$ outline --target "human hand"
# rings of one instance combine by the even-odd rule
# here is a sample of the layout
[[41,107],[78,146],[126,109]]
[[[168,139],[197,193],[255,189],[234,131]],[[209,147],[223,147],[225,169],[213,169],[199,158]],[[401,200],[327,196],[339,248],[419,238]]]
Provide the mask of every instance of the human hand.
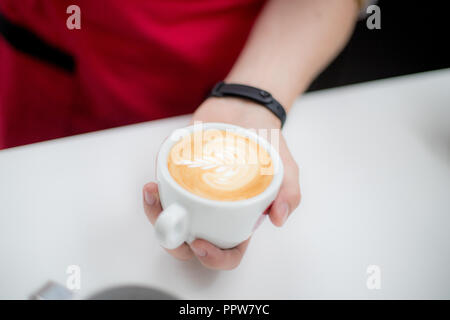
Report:
[[[254,129],[279,129],[280,121],[268,110],[263,107],[252,102],[236,98],[209,98],[197,109],[192,118],[192,122],[196,121],[209,122],[223,122]],[[284,166],[284,178],[279,192],[272,205],[267,212],[273,224],[280,227],[285,223],[289,215],[298,205],[300,201],[300,192],[298,167],[290,152],[282,135],[280,133],[278,143],[280,156]],[[189,245],[185,243],[173,250],[165,249],[173,256],[182,260],[188,260],[196,256],[204,266],[214,269],[232,269],[238,266],[247,248],[250,238],[233,249],[221,249],[202,239],[197,239]],[[144,186],[143,193],[145,214],[153,225],[162,210],[159,199],[158,188],[155,183],[149,183]]]

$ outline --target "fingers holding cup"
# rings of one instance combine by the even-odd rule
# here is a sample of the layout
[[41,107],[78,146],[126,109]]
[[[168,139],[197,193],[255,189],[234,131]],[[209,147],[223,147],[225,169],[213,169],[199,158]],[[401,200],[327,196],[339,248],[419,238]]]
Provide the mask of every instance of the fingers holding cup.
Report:
[[[162,211],[161,203],[159,198],[158,187],[156,183],[151,182],[145,185],[143,189],[143,196],[144,210],[147,217],[153,226],[155,224],[158,217]],[[185,243],[174,249],[164,249],[169,253],[176,258],[182,260],[190,260],[194,255],[192,251],[189,246]]]

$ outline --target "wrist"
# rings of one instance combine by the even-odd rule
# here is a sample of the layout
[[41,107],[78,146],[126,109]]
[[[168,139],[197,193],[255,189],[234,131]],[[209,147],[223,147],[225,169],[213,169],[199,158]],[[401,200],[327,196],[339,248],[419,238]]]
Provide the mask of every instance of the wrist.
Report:
[[243,84],[235,83],[227,83],[223,81],[219,81],[213,88],[210,93],[210,97],[237,97],[241,98],[255,102],[260,105],[269,110],[281,121],[281,126],[282,128],[286,119],[286,111],[284,108],[270,93],[263,89]]
[[[234,68],[224,80],[225,83],[230,83],[243,84],[264,90],[270,93],[284,108],[288,112],[295,100],[308,86],[311,81],[306,79],[296,81],[290,80],[286,82],[286,77],[281,78],[272,76],[273,73],[266,73],[258,74],[253,70],[253,74],[246,74],[241,71],[234,71]],[[306,75],[302,76],[306,78]]]
[[207,122],[222,122],[234,124],[249,128],[274,128],[279,129],[281,126],[281,121],[269,110],[263,106],[255,102],[246,99],[234,97],[210,97],[203,102],[195,112],[193,116],[193,120],[199,120]]

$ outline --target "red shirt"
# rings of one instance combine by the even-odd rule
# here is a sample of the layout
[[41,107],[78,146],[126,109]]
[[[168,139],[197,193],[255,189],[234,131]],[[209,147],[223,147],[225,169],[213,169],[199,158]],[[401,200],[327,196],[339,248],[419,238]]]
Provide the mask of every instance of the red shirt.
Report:
[[[69,72],[15,48],[0,35],[0,149],[69,135],[193,112],[214,84],[226,76],[243,47],[254,21],[263,5],[262,0],[53,0],[1,0],[0,11],[8,20],[33,32],[46,42],[70,54],[75,60],[75,72]],[[70,30],[65,26],[68,15],[65,8],[75,3],[81,8],[81,30]]]

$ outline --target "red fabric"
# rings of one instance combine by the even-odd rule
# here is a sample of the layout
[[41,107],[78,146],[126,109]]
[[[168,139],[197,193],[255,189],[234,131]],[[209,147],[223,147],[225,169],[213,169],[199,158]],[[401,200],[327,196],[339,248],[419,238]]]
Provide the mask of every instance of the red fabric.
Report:
[[[262,0],[82,0],[1,0],[0,12],[14,22],[28,28],[51,44],[65,50],[75,57],[76,71],[72,74],[13,49],[0,35],[0,148],[8,147],[90,131],[193,112],[202,101],[213,84],[226,76],[241,50],[257,15],[263,4]],[[66,25],[66,7],[75,3],[81,7],[81,30],[67,30]]]

